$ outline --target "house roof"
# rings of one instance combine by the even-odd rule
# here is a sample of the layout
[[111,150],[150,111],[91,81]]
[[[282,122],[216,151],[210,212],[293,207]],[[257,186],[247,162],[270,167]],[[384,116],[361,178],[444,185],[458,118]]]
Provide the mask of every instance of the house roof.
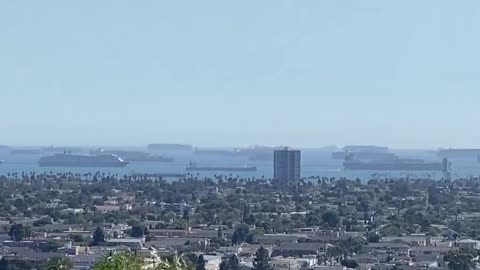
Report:
[[273,250],[311,250],[316,251],[320,249],[324,249],[326,247],[326,243],[289,243],[287,244],[283,244],[274,248]]

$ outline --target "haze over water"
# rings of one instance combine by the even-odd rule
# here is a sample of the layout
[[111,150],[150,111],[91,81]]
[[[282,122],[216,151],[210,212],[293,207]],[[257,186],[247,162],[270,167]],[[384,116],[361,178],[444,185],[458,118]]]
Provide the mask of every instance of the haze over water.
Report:
[[[77,173],[81,174],[98,172],[122,175],[147,174],[187,174],[186,167],[190,161],[195,162],[199,165],[206,166],[257,166],[257,172],[227,172],[211,171],[189,172],[201,178],[206,177],[212,177],[216,175],[230,176],[242,178],[271,178],[273,173],[273,161],[250,161],[245,157],[212,156],[198,155],[182,152],[171,152],[167,154],[175,159],[170,163],[144,162],[133,162],[123,168],[82,168],[50,167],[39,167],[37,163],[40,155],[11,155],[7,153],[0,154],[0,159],[7,161],[0,166],[0,175],[5,175],[9,173],[27,173],[34,172],[38,174],[43,173]],[[302,177],[332,177],[339,178],[344,177],[352,179],[358,178],[364,181],[372,179],[399,178],[424,178],[441,179],[443,176],[442,172],[424,171],[347,171],[343,169],[342,161],[332,159],[331,151],[310,149],[303,149],[302,154]],[[475,159],[464,158],[462,159],[451,159],[452,164],[451,171],[454,178],[480,177],[480,165]],[[392,152],[405,157],[423,159],[427,161],[439,161],[439,157],[432,151],[416,150],[418,151],[393,150]]]

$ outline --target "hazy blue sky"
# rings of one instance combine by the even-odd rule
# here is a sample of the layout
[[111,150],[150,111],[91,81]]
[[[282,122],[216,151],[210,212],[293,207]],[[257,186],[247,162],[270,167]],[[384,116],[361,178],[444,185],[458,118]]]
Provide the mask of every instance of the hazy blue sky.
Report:
[[118,1],[61,1],[37,0],[25,1],[3,0],[0,4],[0,144],[98,144],[109,145],[128,144],[139,145],[154,142],[174,142],[213,146],[263,144],[270,145],[319,146],[334,144],[377,144],[398,147],[480,147],[480,1],[405,1],[318,1],[243,0],[239,1]]

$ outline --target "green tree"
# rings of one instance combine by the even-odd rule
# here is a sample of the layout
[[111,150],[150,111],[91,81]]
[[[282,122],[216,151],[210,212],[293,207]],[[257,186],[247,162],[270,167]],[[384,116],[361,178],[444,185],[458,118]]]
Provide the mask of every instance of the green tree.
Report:
[[236,255],[232,255],[227,258],[223,258],[221,263],[220,266],[220,270],[238,270],[239,268],[239,263],[238,259]]
[[235,244],[239,244],[245,242],[249,233],[249,227],[245,225],[240,225],[234,232],[232,236],[232,243]]
[[189,264],[189,268],[194,268],[198,259],[198,256],[194,253],[186,253],[188,254],[183,254],[183,259],[184,257],[188,266]]
[[245,219],[245,223],[249,225],[254,225],[256,221],[255,216],[251,214],[248,216],[249,217]]
[[69,236],[71,240],[72,239],[74,242],[79,243],[77,242],[82,242],[84,241],[84,237],[83,239],[82,235],[78,234],[73,234]]
[[239,268],[239,261],[236,255],[232,255],[228,258],[228,262],[229,270],[238,270]]
[[476,264],[473,260],[475,256],[470,252],[466,250],[451,250],[444,256],[444,260],[447,264],[450,270],[470,270],[475,268]]
[[357,268],[359,265],[356,260],[350,259],[345,259],[341,261],[341,264],[346,267],[349,268],[354,269],[352,268]]
[[378,243],[380,241],[381,237],[376,233],[370,233],[367,235],[367,239],[369,243]]
[[144,265],[143,260],[139,257],[131,253],[123,252],[112,255],[104,257],[101,261],[96,264],[93,269],[96,270],[142,270]]
[[99,227],[97,227],[93,235],[93,243],[94,245],[98,245],[103,242],[105,242],[105,235],[103,229]]
[[0,261],[0,270],[9,270],[9,266],[8,262],[5,258],[4,256]]
[[39,249],[43,252],[54,252],[58,250],[61,246],[59,242],[55,241],[48,241],[44,243],[42,243],[39,245]]
[[22,241],[25,239],[30,237],[31,235],[31,230],[29,226],[25,226],[22,224],[15,224],[11,226],[8,234],[11,238],[12,240],[17,241]]
[[194,269],[199,270],[205,270],[206,264],[206,262],[203,255],[200,255],[198,258],[198,259],[196,263],[196,268]]
[[230,270],[229,268],[228,261],[226,259],[222,259],[222,262],[220,263],[219,270]]
[[40,269],[44,270],[68,270],[72,269],[73,266],[71,261],[66,257],[57,257],[50,259],[45,266]]
[[254,270],[273,270],[269,263],[270,258],[269,251],[263,247],[260,247],[257,251],[255,255],[254,262],[253,261]]
[[187,263],[185,261],[182,257],[177,256],[169,259],[163,260],[155,267],[155,270],[192,270],[192,267]]
[[339,222],[339,217],[337,212],[333,211],[326,211],[322,216],[322,218],[323,222],[327,223],[332,228],[337,226]]
[[135,225],[131,227],[133,228],[132,229],[130,235],[132,237],[136,237],[138,238],[143,236],[145,231],[145,228],[143,226],[139,225]]

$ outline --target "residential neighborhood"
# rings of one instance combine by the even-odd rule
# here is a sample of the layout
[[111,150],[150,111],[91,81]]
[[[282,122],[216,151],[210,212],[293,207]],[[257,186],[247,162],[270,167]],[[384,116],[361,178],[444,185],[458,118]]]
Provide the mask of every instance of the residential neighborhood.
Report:
[[74,269],[93,269],[94,265],[112,254],[135,254],[152,265],[167,257],[182,257],[190,266],[197,268],[200,259],[205,270],[229,269],[224,263],[234,257],[239,269],[258,269],[256,259],[262,249],[269,267],[282,270],[301,269],[346,269],[377,270],[454,269],[450,258],[461,256],[475,258],[480,250],[480,227],[475,216],[479,215],[480,187],[478,179],[443,180],[401,179],[361,181],[356,180],[317,178],[302,179],[296,184],[286,187],[279,183],[262,179],[239,179],[232,176],[200,179],[194,175],[172,181],[161,179],[132,179],[115,175],[35,174],[0,177],[1,250],[0,269],[26,269],[39,268],[57,258],[67,259]]

